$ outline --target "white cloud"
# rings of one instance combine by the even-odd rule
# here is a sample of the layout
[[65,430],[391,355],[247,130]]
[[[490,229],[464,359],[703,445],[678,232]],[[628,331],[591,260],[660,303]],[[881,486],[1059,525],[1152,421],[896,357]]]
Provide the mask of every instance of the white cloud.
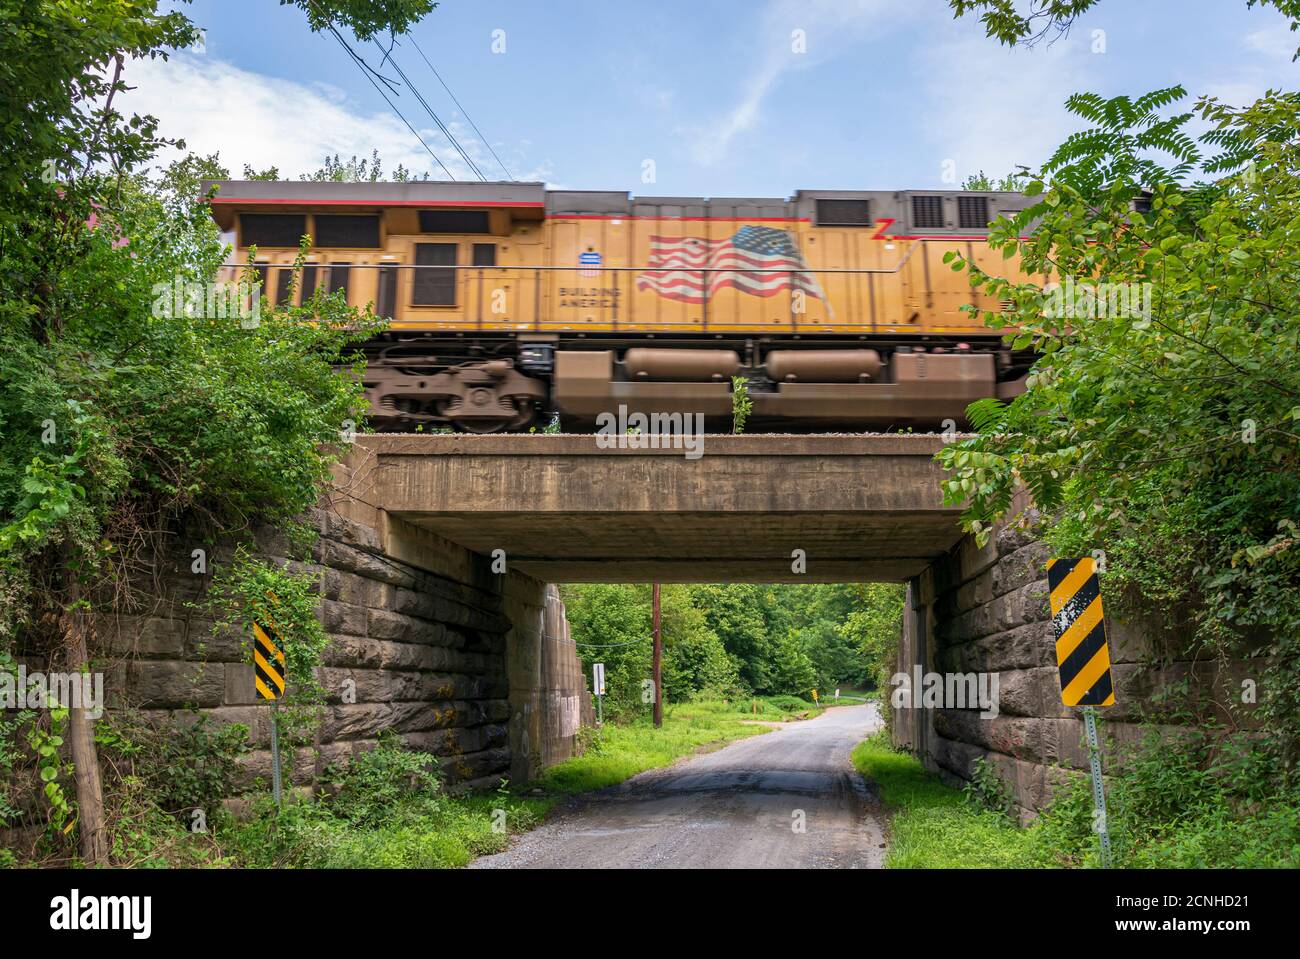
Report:
[[[168,60],[130,61],[123,75],[133,89],[120,98],[123,109],[158,117],[160,135],[185,140],[187,150],[206,155],[215,152],[237,178],[246,163],[260,170],[274,165],[285,179],[319,169],[325,156],[367,157],[377,149],[388,173],[400,164],[418,173],[428,171],[435,180],[446,175],[392,111],[367,114],[356,109],[338,87],[327,84],[308,85],[247,71],[219,59],[183,53]],[[417,122],[424,113],[411,95],[393,99],[427,144],[457,179],[472,179],[468,166],[440,132]],[[443,120],[488,178],[504,178],[504,173],[465,124],[453,118]],[[544,166],[523,171],[520,152],[493,144],[519,180],[546,179],[550,169]]]
[[[968,176],[982,171],[995,178],[1012,172],[1021,164],[1035,169],[1082,122],[1068,115],[1063,103],[1072,93],[1089,89],[1094,70],[1106,55],[1090,53],[1087,39],[1071,37],[1025,49],[1008,50],[974,30],[951,29],[923,54],[918,64],[929,109],[922,125],[932,150],[932,164],[917,171],[917,183],[932,182],[955,189]],[[957,183],[950,184],[941,181],[944,161],[953,161]]]
[[1287,22],[1281,21],[1271,26],[1250,32],[1245,37],[1243,43],[1247,50],[1262,55],[1271,60],[1290,62],[1300,44],[1300,32],[1292,32]]
[[[712,165],[726,156],[736,136],[754,128],[759,123],[765,101],[787,73],[810,68],[833,58],[855,43],[860,43],[873,34],[881,35],[893,17],[911,9],[908,0],[769,0],[759,19],[758,35],[764,52],[755,71],[749,75],[741,98],[720,117],[708,124],[678,131],[691,140],[696,160],[703,165]],[[795,52],[795,31],[800,31],[800,39],[805,45],[803,52]]]
[[1269,88],[1289,88],[1293,83],[1299,66],[1291,61],[1300,42],[1300,33],[1291,33],[1287,21],[1281,20],[1270,26],[1248,32],[1241,39],[1241,46],[1252,55],[1243,63],[1215,66],[1220,73],[1214,80],[1189,88],[1190,93],[1209,95],[1233,106],[1245,106],[1262,97]]

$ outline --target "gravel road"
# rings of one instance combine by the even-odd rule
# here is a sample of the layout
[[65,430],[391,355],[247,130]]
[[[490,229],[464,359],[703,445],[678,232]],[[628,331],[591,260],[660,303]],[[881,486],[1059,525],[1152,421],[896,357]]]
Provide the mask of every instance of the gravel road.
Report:
[[883,816],[875,799],[850,763],[850,750],[881,724],[874,705],[833,707],[815,719],[786,724],[775,730],[636,776],[621,785],[587,794],[554,813],[544,826],[516,838],[505,852],[476,860],[469,868],[879,868],[884,857]]

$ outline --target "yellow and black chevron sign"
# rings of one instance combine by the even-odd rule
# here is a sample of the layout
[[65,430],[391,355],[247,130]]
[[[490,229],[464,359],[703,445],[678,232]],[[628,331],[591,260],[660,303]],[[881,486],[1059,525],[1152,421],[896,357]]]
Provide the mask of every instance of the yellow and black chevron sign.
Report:
[[1075,559],[1053,559],[1047,565],[1051,609],[1056,636],[1056,650],[1063,701],[1066,706],[1111,706],[1115,703],[1099,584],[1093,557]]
[[276,700],[283,697],[285,686],[285,656],[279,645],[279,638],[272,626],[256,619],[253,624],[254,647],[255,686],[258,693],[263,699]]

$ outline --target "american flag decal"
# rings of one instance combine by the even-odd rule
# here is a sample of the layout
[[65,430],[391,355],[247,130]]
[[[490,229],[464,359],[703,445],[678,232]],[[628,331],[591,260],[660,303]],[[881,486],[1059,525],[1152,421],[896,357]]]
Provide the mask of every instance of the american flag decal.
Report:
[[651,290],[667,298],[689,303],[702,303],[719,290],[730,287],[751,295],[770,297],[784,290],[801,290],[808,295],[823,299],[822,291],[811,275],[792,236],[785,230],[756,226],[743,226],[729,239],[713,240],[697,237],[676,237],[652,236],[648,267],[637,279],[637,290]]

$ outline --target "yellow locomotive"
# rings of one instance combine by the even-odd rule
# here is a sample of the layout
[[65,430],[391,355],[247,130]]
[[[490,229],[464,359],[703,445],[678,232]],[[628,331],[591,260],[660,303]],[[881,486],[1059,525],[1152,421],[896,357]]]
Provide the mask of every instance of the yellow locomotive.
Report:
[[[574,423],[590,423],[603,412],[699,413],[718,426],[731,415],[733,377],[745,377],[756,427],[790,430],[921,428],[957,421],[973,399],[1019,393],[1031,357],[1014,354],[960,306],[998,307],[941,261],[948,249],[984,265],[988,223],[1031,202],[1019,194],[946,191],[799,191],[791,199],[640,197],[614,192],[549,190],[536,183],[376,183],[213,181],[212,215],[236,247],[235,261],[243,264],[252,247],[267,297],[284,302],[301,235],[313,238],[307,264],[293,297],[305,298],[321,287],[391,318],[390,332],[367,344],[366,387],[376,428],[403,430],[445,423],[473,433],[523,429],[550,412]],[[989,270],[1017,270],[998,255]]]

